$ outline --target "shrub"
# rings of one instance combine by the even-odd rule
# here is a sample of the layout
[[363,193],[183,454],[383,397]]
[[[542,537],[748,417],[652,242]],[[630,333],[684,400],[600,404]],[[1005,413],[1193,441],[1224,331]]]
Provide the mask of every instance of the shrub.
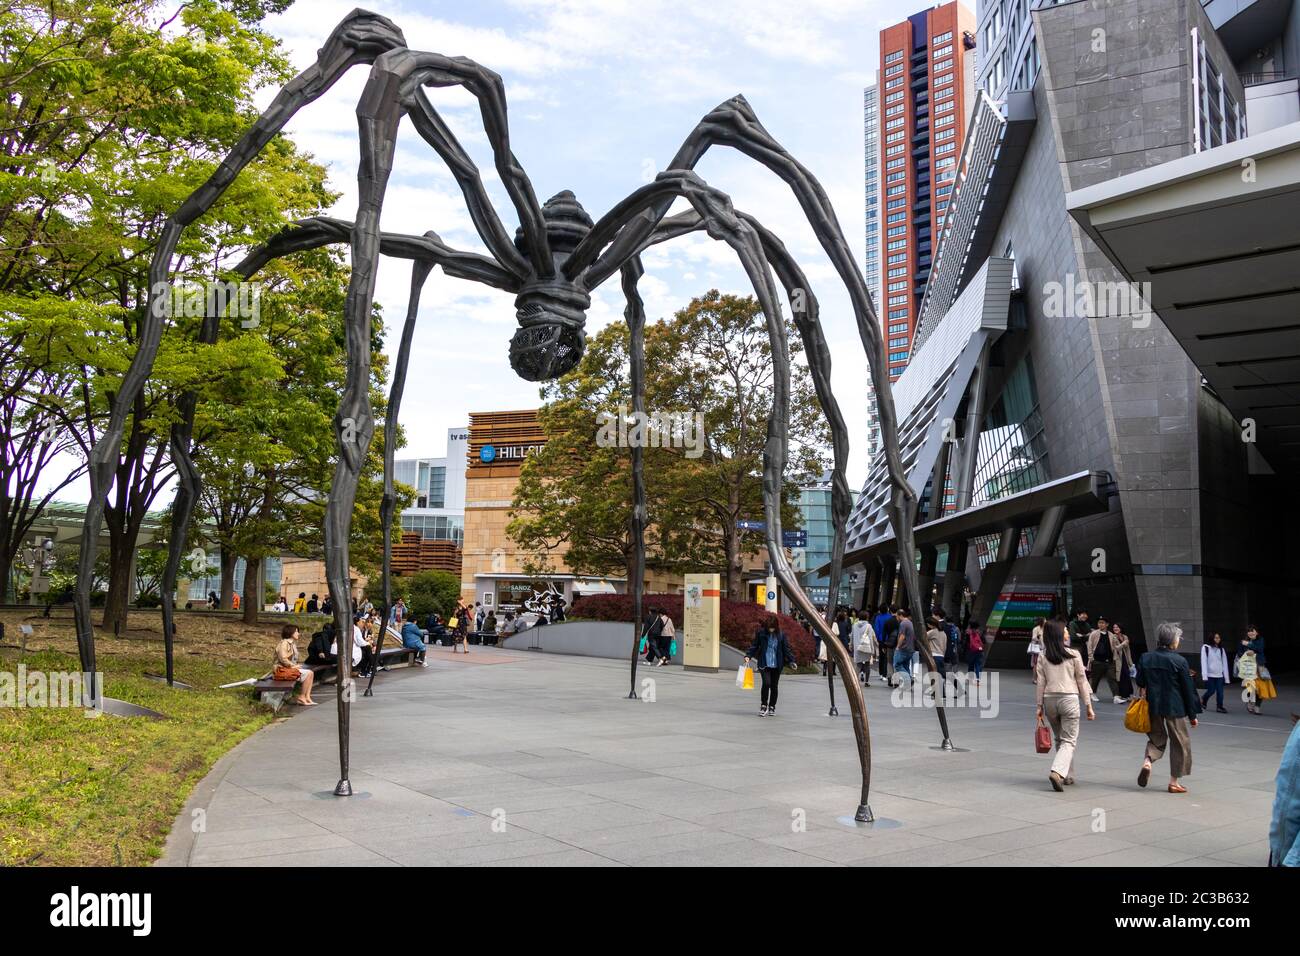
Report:
[[461,583],[459,577],[450,572],[441,570],[428,570],[407,576],[393,577],[393,600],[400,598],[405,601],[409,612],[408,616],[421,622],[431,613],[437,613],[445,619],[450,615],[461,595]]
[[[764,608],[754,603],[731,601],[723,597],[720,601],[720,638],[722,642],[743,652],[748,649],[759,626],[768,613]],[[627,594],[599,594],[580,597],[573,602],[569,616],[583,619],[631,623],[633,619],[633,598]],[[779,626],[787,637],[799,664],[807,664],[813,661],[814,649],[813,638],[805,628],[788,615],[778,614]],[[683,596],[679,594],[645,594],[643,598],[643,613],[651,607],[659,607],[669,613],[680,636],[683,626]]]

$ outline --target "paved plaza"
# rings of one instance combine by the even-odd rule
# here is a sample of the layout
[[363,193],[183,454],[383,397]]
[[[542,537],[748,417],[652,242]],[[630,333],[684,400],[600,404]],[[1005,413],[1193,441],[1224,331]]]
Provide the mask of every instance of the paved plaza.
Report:
[[626,663],[478,647],[466,657],[430,651],[430,667],[382,673],[373,696],[352,707],[352,799],[330,796],[338,771],[334,688],[319,690],[321,703],[263,730],[223,758],[197,789],[173,829],[162,864],[199,866],[438,865],[653,865],[1256,866],[1265,864],[1274,774],[1299,700],[1289,687],[1261,718],[1248,715],[1237,698],[1226,715],[1208,713],[1192,733],[1194,765],[1186,796],[1166,793],[1163,761],[1145,791],[1135,785],[1144,739],[1122,728],[1123,707],[1100,701],[1097,721],[1084,725],[1074,787],[1055,794],[1046,779],[1050,758],[1033,753],[1033,688],[1026,671],[999,673],[996,718],[981,718],[977,709],[949,709],[953,740],[966,752],[942,753],[934,710],[890,706],[890,692],[875,684],[866,691],[873,744],[872,827],[853,826],[859,772],[847,704],[837,686],[841,717],[828,718],[826,680],[813,676],[783,677],[778,717],[759,718],[757,692],[737,689],[733,673],[685,673],[677,666],[637,672],[654,680],[654,702],[628,701]]

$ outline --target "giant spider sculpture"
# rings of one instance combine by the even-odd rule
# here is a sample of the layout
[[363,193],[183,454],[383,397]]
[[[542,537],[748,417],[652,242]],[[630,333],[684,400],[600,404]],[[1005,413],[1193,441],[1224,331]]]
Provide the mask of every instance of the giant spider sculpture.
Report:
[[[851,499],[845,475],[848,433],[830,385],[830,355],[807,279],[779,239],[691,170],[712,145],[729,145],[769,168],[790,186],[848,291],[878,394],[880,421],[892,491],[890,509],[904,583],[917,620],[923,619],[911,531],[917,498],[903,471],[880,324],[827,196],[815,178],[764,129],[742,96],[727,101],[706,115],[661,174],[593,222],[569,191],[539,205],[528,178],[510,149],[503,81],[498,75],[468,59],[409,50],[399,29],[385,17],[356,9],[335,28],[314,63],[287,85],[211,176],[165,224],[149,273],[151,296],[167,282],[180,232],[201,216],[299,109],[321,97],[352,65],[372,64],[357,111],[360,137],[359,203],[355,222],[316,217],[295,224],[249,255],[234,271],[245,280],[274,258],[332,243],[350,244],[352,269],[345,305],[347,372],[335,423],[338,457],[323,530],[328,583],[340,636],[338,714],[341,775],[334,793],[349,796],[349,709],[356,688],[350,673],[351,643],[348,536],[359,475],[375,426],[369,396],[371,307],[380,255],[413,260],[412,282],[387,413],[389,424],[398,419],[421,288],[432,269],[515,293],[518,328],[510,343],[510,365],[526,380],[554,379],[576,366],[583,352],[585,317],[592,289],[619,272],[631,335],[633,410],[643,412],[645,311],[636,286],[643,271],[640,255],[648,246],[698,230],[733,247],[755,291],[767,324],[774,363],[774,398],[764,453],[765,536],[772,565],[787,594],[821,634],[840,670],[852,712],[863,778],[857,820],[869,822],[870,742],[864,698],[848,653],[823,619],[800,586],[781,547],[780,489],[786,461],[790,360],[776,283],[780,280],[805,347],[818,399],[832,427],[834,464],[832,502],[835,531],[829,580],[839,581]],[[380,215],[403,115],[451,168],[490,257],[450,248],[432,231],[417,237],[381,232]],[[91,495],[82,536],[75,610],[82,667],[95,673],[89,591],[99,529],[126,418],[152,367],[165,321],[151,300],[143,320],[138,350],[116,395],[109,422],[90,456]],[[497,170],[521,223],[513,239],[494,211],[477,169],[423,92],[425,87],[461,86],[477,98]],[[161,589],[169,682],[172,676],[173,593],[200,479],[189,456],[196,396],[184,394],[169,440],[179,477],[168,560]],[[633,447],[632,533],[637,550],[633,619],[641,621],[646,510],[642,449]],[[391,520],[396,501],[393,482],[394,428],[384,428],[383,599],[387,615],[390,592]],[[198,335],[203,343],[217,340],[218,317],[208,315]],[[634,624],[630,658],[634,698],[638,641]],[[668,218],[669,207],[681,197],[691,210]],[[945,746],[949,746],[945,715],[939,707]],[[927,668],[935,665],[922,641]]]

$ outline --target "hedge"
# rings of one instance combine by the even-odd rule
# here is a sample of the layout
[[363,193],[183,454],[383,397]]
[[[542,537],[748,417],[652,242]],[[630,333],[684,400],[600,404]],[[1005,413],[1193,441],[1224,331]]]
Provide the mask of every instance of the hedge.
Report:
[[[720,641],[744,652],[750,647],[755,633],[769,612],[755,603],[737,602],[722,598],[720,602]],[[569,610],[570,618],[631,623],[633,619],[633,596],[625,594],[602,594],[578,597]],[[799,664],[812,663],[814,656],[814,642],[810,633],[790,616],[778,614],[779,626],[787,637]],[[660,607],[670,615],[680,636],[683,626],[683,596],[679,594],[645,594],[643,598],[643,613],[651,607]]]

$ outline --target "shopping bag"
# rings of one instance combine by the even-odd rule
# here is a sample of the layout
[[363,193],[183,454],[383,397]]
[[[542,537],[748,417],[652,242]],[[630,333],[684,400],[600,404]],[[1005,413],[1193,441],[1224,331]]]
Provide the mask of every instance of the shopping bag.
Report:
[[642,636],[639,643],[638,652],[640,654],[644,654],[646,650],[647,646],[647,638],[644,636]]
[[1040,754],[1050,752],[1052,744],[1050,729],[1040,717],[1035,732],[1035,751]]
[[677,644],[675,639],[671,641],[669,654],[670,658],[677,656]]
[[1138,698],[1130,703],[1125,713],[1124,722],[1125,728],[1136,733],[1144,734],[1149,733],[1151,727],[1148,703],[1145,698]]
[[738,667],[735,684],[738,687],[743,689],[747,678],[750,682],[752,687],[752,677],[749,677],[750,672],[748,667],[743,664]]
[[743,689],[750,690],[754,689],[754,671],[750,668],[745,668],[742,686]]

